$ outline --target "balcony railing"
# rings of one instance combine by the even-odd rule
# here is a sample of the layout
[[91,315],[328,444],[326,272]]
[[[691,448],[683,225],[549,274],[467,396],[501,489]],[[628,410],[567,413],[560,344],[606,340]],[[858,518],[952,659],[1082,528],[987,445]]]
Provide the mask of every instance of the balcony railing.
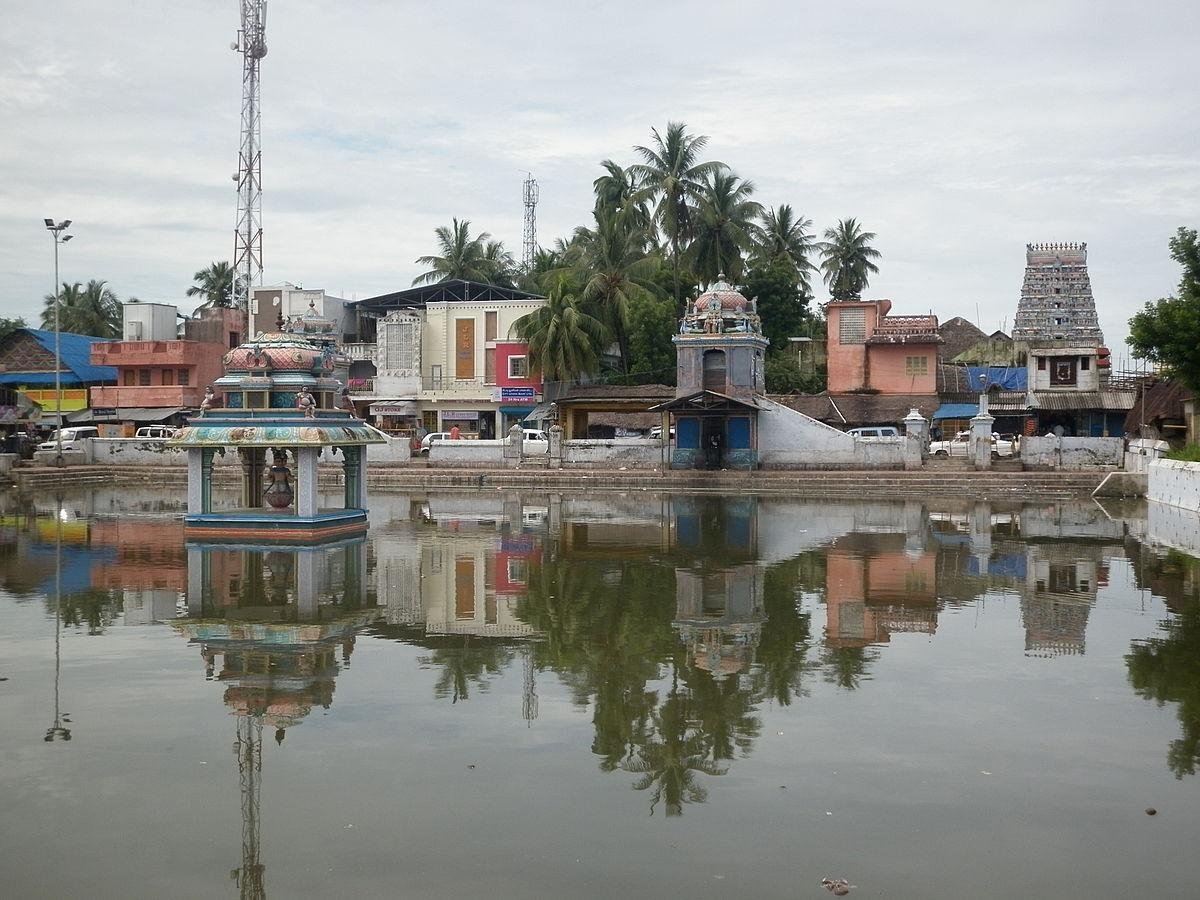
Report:
[[444,376],[424,376],[422,380],[422,389],[428,391],[478,391],[491,389],[496,386],[494,380],[487,380],[483,377],[479,377],[467,379]]
[[341,349],[344,355],[352,361],[375,361],[377,357],[378,345],[374,343],[362,343],[346,343],[342,345]]
[[352,394],[370,394],[374,392],[375,388],[375,379],[371,378],[351,378],[348,382],[348,388]]
[[937,333],[936,319],[929,316],[884,316],[879,319],[875,330],[875,334],[900,335],[923,334]]

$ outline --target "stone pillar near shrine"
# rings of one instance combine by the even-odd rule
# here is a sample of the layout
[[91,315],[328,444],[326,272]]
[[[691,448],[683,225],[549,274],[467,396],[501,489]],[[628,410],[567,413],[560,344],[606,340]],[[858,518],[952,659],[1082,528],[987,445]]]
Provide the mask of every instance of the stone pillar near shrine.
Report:
[[562,453],[563,431],[562,426],[555,422],[550,428],[548,433],[549,441],[549,467],[553,469],[557,469],[562,467]]
[[263,475],[265,468],[265,448],[239,448],[238,452],[242,470],[242,485],[241,504],[243,508],[252,509],[261,508],[263,504]]
[[992,431],[994,420],[988,410],[988,396],[986,390],[980,394],[978,414],[970,420],[969,456],[975,469],[980,470],[990,469],[992,454]]
[[296,514],[300,517],[314,517],[318,514],[317,466],[320,453],[320,447],[301,447],[293,450],[296,463]]
[[204,447],[188,449],[188,515],[206,514],[212,512],[212,473],[215,449]]
[[365,448],[360,446],[348,446],[342,448],[343,458],[345,492],[344,497],[344,505],[346,509],[366,509],[366,455]]

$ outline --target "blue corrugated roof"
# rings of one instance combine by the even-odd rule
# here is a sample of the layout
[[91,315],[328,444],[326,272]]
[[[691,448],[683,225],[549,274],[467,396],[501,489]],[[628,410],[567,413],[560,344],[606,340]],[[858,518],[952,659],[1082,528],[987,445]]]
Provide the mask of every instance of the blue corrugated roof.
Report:
[[[77,383],[91,384],[117,381],[116,367],[91,365],[91,348],[96,343],[109,341],[101,338],[62,332],[60,336],[60,352],[64,370],[63,381],[67,381],[66,370],[74,374]],[[43,382],[40,377],[48,373],[33,373],[23,376],[18,371],[5,373],[4,382],[10,384],[29,383],[53,383],[53,373],[49,373],[49,382]],[[53,332],[30,328],[20,329],[32,336],[47,351],[54,353],[55,336]]]
[[932,414],[932,420],[959,419],[968,419],[974,417],[978,412],[978,405],[967,403],[947,403],[942,405]]
[[997,388],[1008,391],[1025,391],[1027,387],[1027,371],[1025,367],[968,366],[966,372],[970,391],[977,392],[984,390],[984,376],[986,376],[986,386],[990,388]]

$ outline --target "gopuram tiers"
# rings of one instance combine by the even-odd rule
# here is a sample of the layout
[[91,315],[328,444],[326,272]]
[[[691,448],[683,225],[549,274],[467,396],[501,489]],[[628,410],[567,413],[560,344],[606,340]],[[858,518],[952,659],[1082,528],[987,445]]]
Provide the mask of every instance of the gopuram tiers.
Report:
[[1013,330],[1014,341],[1027,347],[1043,346],[1054,343],[1074,347],[1101,347],[1104,342],[1098,319],[1087,267],[1087,243],[1040,243],[1027,245],[1027,263]]

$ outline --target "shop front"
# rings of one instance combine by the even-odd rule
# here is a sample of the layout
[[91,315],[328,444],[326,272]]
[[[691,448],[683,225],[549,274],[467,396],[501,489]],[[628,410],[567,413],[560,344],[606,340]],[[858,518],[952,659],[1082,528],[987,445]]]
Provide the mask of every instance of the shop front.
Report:
[[439,412],[439,431],[449,431],[456,426],[464,438],[474,438],[484,440],[496,439],[497,433],[496,410],[476,410],[442,409]]
[[421,421],[417,402],[410,400],[395,400],[391,401],[376,401],[369,406],[369,414],[372,422],[376,428],[392,436],[411,439],[416,436]]

